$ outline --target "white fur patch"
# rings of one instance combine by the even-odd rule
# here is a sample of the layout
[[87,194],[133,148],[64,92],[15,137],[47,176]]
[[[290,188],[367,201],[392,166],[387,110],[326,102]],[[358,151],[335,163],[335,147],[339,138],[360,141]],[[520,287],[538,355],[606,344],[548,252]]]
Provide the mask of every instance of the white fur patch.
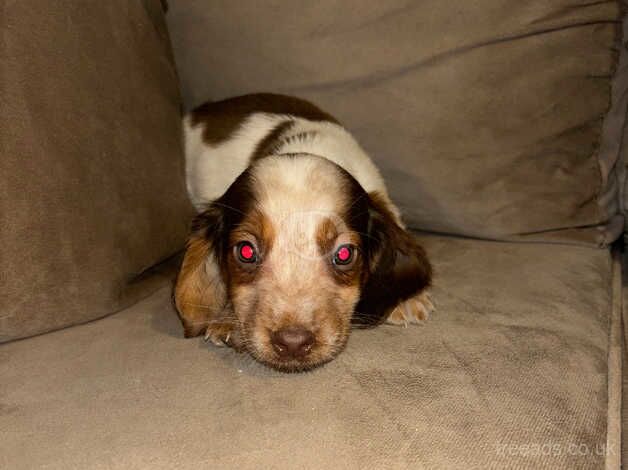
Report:
[[310,323],[316,308],[320,308],[320,297],[326,288],[336,291],[336,286],[327,274],[328,259],[332,254],[321,254],[316,239],[317,230],[326,219],[335,223],[338,233],[347,232],[347,227],[341,216],[346,198],[337,167],[321,157],[305,155],[294,158],[282,156],[264,158],[254,167],[253,176],[257,182],[255,189],[259,204],[274,230],[275,236],[272,249],[264,262],[265,278],[259,285],[269,285],[278,314],[288,312],[305,324]]
[[[200,210],[208,203],[222,195],[233,181],[246,169],[257,146],[276,126],[285,121],[293,122],[283,145],[275,153],[308,153],[321,156],[337,164],[353,176],[360,184],[366,192],[377,191],[388,201],[388,197],[383,179],[374,164],[350,133],[337,124],[325,121],[313,121],[289,115],[261,113],[253,113],[242,123],[229,139],[216,145],[208,145],[202,140],[203,124],[192,127],[189,117],[184,118],[183,124],[186,160],[186,176],[189,195],[195,207]],[[390,208],[396,216],[399,210],[390,202]],[[308,138],[289,138],[300,134]]]
[[202,140],[203,124],[192,127],[189,116],[185,117],[183,121],[187,187],[193,205],[200,211],[208,203],[221,196],[231,184],[248,166],[252,155],[259,142],[270,133],[276,125],[285,120],[285,116],[257,113],[248,117],[229,139],[216,145],[209,145]]

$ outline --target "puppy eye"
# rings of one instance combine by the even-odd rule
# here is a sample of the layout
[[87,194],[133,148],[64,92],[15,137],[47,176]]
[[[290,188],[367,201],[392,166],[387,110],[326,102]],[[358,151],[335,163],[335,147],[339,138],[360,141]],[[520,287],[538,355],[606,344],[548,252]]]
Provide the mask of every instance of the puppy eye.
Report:
[[342,266],[350,264],[352,262],[354,255],[354,246],[347,244],[339,246],[334,254],[333,260],[333,264]]
[[237,244],[235,248],[236,248],[236,254],[239,261],[243,263],[253,263],[257,261],[257,254],[254,246],[250,242],[244,241]]

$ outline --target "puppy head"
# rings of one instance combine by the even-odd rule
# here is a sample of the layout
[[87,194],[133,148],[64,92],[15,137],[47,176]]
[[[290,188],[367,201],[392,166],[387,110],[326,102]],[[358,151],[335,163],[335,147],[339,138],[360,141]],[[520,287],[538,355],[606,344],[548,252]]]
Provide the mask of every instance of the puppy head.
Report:
[[337,165],[323,158],[306,155],[265,157],[243,172],[222,197],[196,217],[184,261],[175,289],[175,301],[183,323],[186,336],[195,336],[209,330],[225,328],[234,339],[234,345],[246,350],[256,359],[274,368],[285,371],[306,370],[332,360],[345,347],[352,323],[377,324],[401,301],[416,294],[430,283],[430,266],[423,251],[406,231],[401,228],[386,201],[376,193],[367,194],[352,176]]

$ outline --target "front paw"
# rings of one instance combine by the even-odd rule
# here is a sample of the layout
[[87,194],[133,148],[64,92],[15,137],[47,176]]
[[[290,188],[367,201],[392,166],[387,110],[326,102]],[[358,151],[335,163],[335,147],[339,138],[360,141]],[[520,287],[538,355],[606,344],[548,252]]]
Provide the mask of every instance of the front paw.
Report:
[[228,346],[238,350],[242,350],[242,343],[240,339],[240,335],[234,324],[229,322],[216,322],[208,326],[205,334],[204,339],[217,346]]
[[207,327],[204,338],[207,341],[211,341],[214,345],[219,346],[224,346],[229,345],[234,328],[233,324],[229,323],[218,322],[211,324]]
[[427,291],[423,291],[418,295],[408,299],[397,305],[387,318],[386,323],[390,324],[407,326],[409,324],[419,324],[426,321],[435,308]]

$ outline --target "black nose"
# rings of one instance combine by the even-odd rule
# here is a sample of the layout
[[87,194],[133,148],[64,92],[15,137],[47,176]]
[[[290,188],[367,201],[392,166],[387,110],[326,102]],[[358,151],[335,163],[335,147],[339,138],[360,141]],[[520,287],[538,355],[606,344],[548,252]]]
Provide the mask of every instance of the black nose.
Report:
[[275,350],[279,356],[285,359],[296,358],[294,359],[302,358],[309,353],[314,343],[315,338],[312,332],[302,327],[288,327],[275,331],[271,336],[271,342]]

